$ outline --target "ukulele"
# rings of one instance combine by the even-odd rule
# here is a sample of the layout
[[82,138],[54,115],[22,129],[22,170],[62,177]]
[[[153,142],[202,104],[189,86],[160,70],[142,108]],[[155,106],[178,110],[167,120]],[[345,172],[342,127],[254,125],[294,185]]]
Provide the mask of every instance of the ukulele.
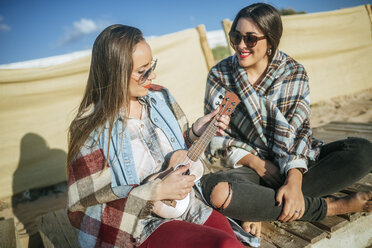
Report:
[[[155,178],[164,178],[171,172],[187,164],[190,164],[190,169],[184,174],[191,174],[196,176],[195,182],[203,176],[204,172],[204,165],[200,158],[201,155],[217,132],[218,128],[215,124],[220,115],[230,115],[235,108],[240,103],[240,99],[233,92],[227,91],[224,98],[220,95],[220,99],[223,98],[221,103],[217,104],[221,106],[220,110],[212,120],[198,140],[187,150],[178,150],[172,153],[172,154],[167,162],[168,169]],[[188,208],[190,201],[190,192],[183,200],[163,200],[154,202],[153,212],[159,216],[165,218],[176,218],[182,215]]]

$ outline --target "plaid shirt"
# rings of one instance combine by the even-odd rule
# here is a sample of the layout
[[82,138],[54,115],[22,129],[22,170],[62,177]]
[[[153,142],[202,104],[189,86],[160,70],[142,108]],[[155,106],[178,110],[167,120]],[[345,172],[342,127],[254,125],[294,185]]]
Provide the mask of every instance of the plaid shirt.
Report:
[[228,136],[222,137],[214,137],[209,147],[209,154],[210,158],[216,157],[224,159],[227,166],[237,166],[237,162],[243,157],[250,153],[272,161],[280,167],[281,173],[286,174],[291,168],[303,168],[306,172],[308,160],[315,160],[319,154],[321,142],[313,138],[310,126],[310,106],[308,77],[303,66],[281,51],[277,51],[262,80],[253,85],[249,84],[247,73],[239,64],[236,55],[224,59],[210,70],[206,86],[205,105],[205,112],[208,113],[217,107],[220,101],[220,95],[224,95],[227,90],[234,92],[239,96],[242,102],[236,108],[230,122],[230,127],[227,131]]
[[[154,196],[161,180],[157,179],[141,185],[137,184],[117,185],[113,188],[113,182],[116,175],[113,169],[120,160],[120,164],[134,166],[132,158],[126,157],[124,148],[128,149],[125,145],[119,154],[115,153],[115,141],[118,148],[122,144],[128,144],[125,139],[131,138],[127,136],[121,144],[123,138],[118,137],[126,133],[120,128],[115,129],[121,122],[119,118],[115,121],[113,131],[111,135],[110,157],[107,159],[107,149],[108,127],[101,133],[97,130],[93,131],[81,149],[75,160],[70,162],[68,166],[68,216],[71,223],[77,230],[79,244],[83,247],[135,247],[143,241],[142,237],[150,235],[144,229],[149,223],[145,221],[150,218],[153,205]],[[167,90],[153,84],[151,90],[160,93],[159,104],[163,104],[163,98],[174,117],[176,123],[166,123],[180,128],[181,136],[188,126],[187,121],[182,111]],[[192,220],[195,223],[202,223],[204,219],[197,221]],[[108,167],[103,166],[108,159]]]

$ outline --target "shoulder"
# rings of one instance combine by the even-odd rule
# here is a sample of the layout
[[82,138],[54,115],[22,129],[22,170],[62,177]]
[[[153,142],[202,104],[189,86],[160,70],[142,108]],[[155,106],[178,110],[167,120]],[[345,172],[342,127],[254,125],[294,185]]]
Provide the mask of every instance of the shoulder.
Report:
[[280,70],[284,72],[291,73],[293,73],[300,72],[306,74],[306,71],[303,65],[287,54],[283,52],[278,50],[278,53],[275,55],[271,64],[273,64],[277,66],[279,71]]
[[233,57],[235,56],[230,56],[226,58],[217,63],[217,64],[210,69],[209,74],[212,75],[216,75],[222,73],[222,74],[226,74],[232,72],[233,64]]

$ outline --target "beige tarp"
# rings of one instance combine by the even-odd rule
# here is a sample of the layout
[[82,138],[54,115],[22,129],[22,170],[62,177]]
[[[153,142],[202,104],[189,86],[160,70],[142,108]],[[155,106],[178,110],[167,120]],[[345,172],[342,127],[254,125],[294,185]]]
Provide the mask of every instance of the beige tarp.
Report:
[[[46,68],[0,70],[0,135],[1,139],[0,150],[0,199],[28,189],[42,187],[55,184],[65,180],[65,160],[67,143],[66,139],[68,126],[72,119],[83,93],[87,78],[90,61],[90,56],[66,63]],[[208,70],[200,45],[198,33],[195,28],[153,39],[149,42],[152,47],[154,57],[159,59],[156,71],[158,76],[156,82],[169,88],[180,104],[191,121],[202,115],[205,80]]]
[[[90,57],[84,57],[67,63],[46,68],[5,70],[0,70],[0,144],[0,198],[29,189],[51,185],[65,180],[66,133],[67,129],[82,96],[88,73]],[[280,48],[303,64],[309,73],[312,99],[312,103],[326,100],[331,97],[353,93],[372,87],[371,76],[372,44],[371,21],[365,6],[323,13],[283,17],[284,33]],[[199,36],[195,28],[157,38],[150,41],[154,56],[159,59],[156,82],[169,88],[191,121],[201,116],[207,68],[200,45]]]
[[372,69],[372,23],[368,11],[369,5],[350,8],[334,11],[304,15],[288,16],[283,17],[283,24],[284,28],[283,37],[279,48],[303,64],[307,71],[310,79],[311,99],[311,103],[327,100],[333,97],[355,93],[372,87],[372,79],[371,75]]

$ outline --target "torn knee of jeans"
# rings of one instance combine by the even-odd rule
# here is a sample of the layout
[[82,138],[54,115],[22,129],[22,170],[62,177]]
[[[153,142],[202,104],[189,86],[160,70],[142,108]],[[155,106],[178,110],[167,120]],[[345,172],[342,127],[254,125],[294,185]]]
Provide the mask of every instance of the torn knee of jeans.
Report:
[[[214,208],[218,210],[222,210],[226,209],[229,205],[231,201],[232,195],[232,188],[230,183],[226,182],[219,182],[212,190],[212,192],[210,196],[210,202]],[[224,185],[227,184],[227,187]]]

